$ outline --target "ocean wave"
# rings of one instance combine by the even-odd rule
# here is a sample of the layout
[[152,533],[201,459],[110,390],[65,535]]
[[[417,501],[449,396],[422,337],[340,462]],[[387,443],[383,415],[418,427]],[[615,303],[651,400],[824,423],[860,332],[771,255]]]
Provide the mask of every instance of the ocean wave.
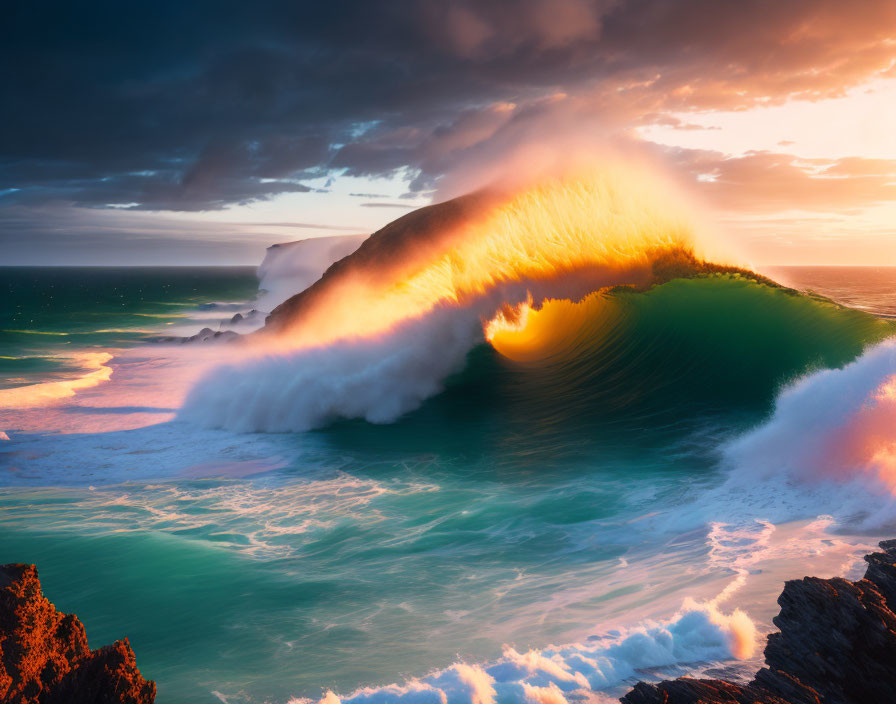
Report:
[[590,638],[585,642],[520,652],[506,645],[502,657],[494,662],[482,665],[461,662],[400,684],[363,688],[342,697],[329,690],[318,704],[494,704],[498,702],[561,704],[568,702],[594,702],[600,693],[636,679],[644,669],[678,667],[682,673],[690,666],[752,657],[755,648],[756,630],[750,618],[738,609],[726,615],[713,605],[686,600],[679,612],[666,621],[645,623],[627,630]]
[[[734,487],[781,484],[798,487],[801,495],[809,498],[811,504],[806,510],[832,513],[857,528],[876,531],[896,524],[896,340],[889,339],[869,349],[859,358],[841,368],[823,369],[799,378],[784,389],[777,398],[770,418],[724,447],[724,461],[731,471],[730,484]],[[793,507],[788,505],[787,510],[793,515]]]
[[189,395],[180,417],[205,425],[243,431],[304,431],[356,417],[375,423],[392,423],[445,389],[452,376],[470,364],[469,355],[487,341],[518,388],[500,389],[499,380],[476,375],[501,401],[529,388],[543,397],[522,399],[545,417],[581,409],[586,422],[598,405],[608,410],[648,403],[650,412],[698,403],[769,403],[778,385],[814,366],[841,366],[894,330],[891,322],[811,296],[798,294],[748,270],[707,262],[697,254],[714,248],[654,179],[616,167],[542,182],[515,194],[480,193],[426,208],[399,219],[363,242],[358,250],[328,268],[316,282],[275,309],[264,328],[245,342],[231,363],[205,376]]
[[[548,300],[528,317],[525,330],[493,331],[487,344],[479,307],[442,306],[425,317],[397,325],[389,335],[276,354],[213,370],[194,388],[181,411],[181,417],[207,425],[243,431],[302,431],[327,425],[340,418],[361,418],[378,424],[400,421],[411,428],[426,417],[409,413],[427,402],[429,418],[440,413],[482,422],[489,413],[496,426],[525,433],[525,427],[574,435],[607,420],[621,421],[625,414],[663,426],[673,417],[698,419],[710,412],[764,411],[780,386],[814,368],[845,365],[894,330],[892,324],[867,314],[736,276],[720,275],[693,279],[677,279],[643,292],[621,289],[597,292],[578,302]],[[450,394],[431,398],[448,387]]]

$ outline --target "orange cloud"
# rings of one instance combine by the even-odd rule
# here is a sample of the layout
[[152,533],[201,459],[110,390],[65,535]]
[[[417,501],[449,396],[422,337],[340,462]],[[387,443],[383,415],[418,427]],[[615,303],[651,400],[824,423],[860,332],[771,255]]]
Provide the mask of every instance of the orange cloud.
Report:
[[896,160],[849,157],[835,160],[805,159],[783,153],[753,152],[737,157],[729,157],[720,153],[694,150],[677,150],[676,163],[695,178],[696,187],[711,206],[721,209],[752,213],[764,213],[788,210],[820,210],[825,212],[844,211],[896,200]]

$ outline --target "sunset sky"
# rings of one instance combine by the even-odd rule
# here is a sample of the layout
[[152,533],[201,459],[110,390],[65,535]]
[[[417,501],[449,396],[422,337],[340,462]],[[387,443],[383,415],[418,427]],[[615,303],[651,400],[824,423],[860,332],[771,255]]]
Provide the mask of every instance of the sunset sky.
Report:
[[413,208],[484,184],[502,163],[516,163],[539,150],[606,149],[647,158],[692,192],[712,225],[739,242],[757,264],[896,264],[896,4],[891,0],[838,1],[822,0],[454,0],[345,0],[341,2],[217,2],[18,3],[6,10],[0,41],[4,77],[0,139],[0,242],[3,264],[256,264],[270,243],[323,235],[371,231]]

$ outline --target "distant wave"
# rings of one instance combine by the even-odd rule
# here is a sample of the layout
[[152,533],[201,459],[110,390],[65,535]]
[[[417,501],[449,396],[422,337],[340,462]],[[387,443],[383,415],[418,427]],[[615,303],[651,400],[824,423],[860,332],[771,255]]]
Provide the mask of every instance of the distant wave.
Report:
[[312,238],[274,245],[268,248],[262,262],[257,271],[259,282],[260,294],[256,304],[259,309],[269,312],[292,296],[304,290],[318,280],[333,263],[353,253],[369,235],[344,235]]

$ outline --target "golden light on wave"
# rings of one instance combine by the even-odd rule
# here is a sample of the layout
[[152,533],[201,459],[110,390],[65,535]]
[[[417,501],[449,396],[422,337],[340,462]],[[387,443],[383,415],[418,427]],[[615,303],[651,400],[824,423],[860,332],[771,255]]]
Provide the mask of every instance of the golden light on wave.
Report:
[[[438,306],[465,306],[488,297],[494,298],[492,310],[482,311],[489,319],[502,304],[524,301],[527,289],[536,290],[532,283],[548,284],[535,297],[564,297],[578,274],[590,280],[578,293],[579,297],[602,286],[625,283],[640,284],[649,280],[652,262],[664,253],[677,250],[694,251],[696,241],[691,217],[678,200],[649,173],[614,165],[544,182],[516,194],[500,198],[474,218],[427,245],[415,246],[413,254],[394,265],[404,274],[398,278],[383,275],[384,262],[377,262],[375,269],[341,277],[281,336],[280,344],[288,349],[323,345],[339,339],[365,338],[386,332],[397,323],[422,316]],[[513,289],[516,299],[502,297],[501,292]]]
[[494,343],[496,339],[500,342],[503,338],[508,337],[512,338],[524,334],[527,329],[530,317],[538,313],[532,309],[532,299],[530,294],[525,301],[515,306],[506,303],[492,319],[485,324],[484,329],[485,336],[488,341]]
[[577,302],[566,299],[549,299],[543,302],[540,308],[533,308],[530,300],[514,307],[507,306],[485,325],[486,340],[504,357],[519,362],[535,362],[574,353],[578,341],[585,337],[600,335],[602,330],[613,328],[611,320],[619,315],[618,307],[607,306],[603,292],[597,291]]
[[61,399],[74,396],[77,391],[92,387],[110,379],[113,370],[105,364],[113,359],[113,355],[105,352],[87,352],[70,357],[87,372],[76,378],[29,385],[0,390],[0,409],[24,409],[50,405]]

